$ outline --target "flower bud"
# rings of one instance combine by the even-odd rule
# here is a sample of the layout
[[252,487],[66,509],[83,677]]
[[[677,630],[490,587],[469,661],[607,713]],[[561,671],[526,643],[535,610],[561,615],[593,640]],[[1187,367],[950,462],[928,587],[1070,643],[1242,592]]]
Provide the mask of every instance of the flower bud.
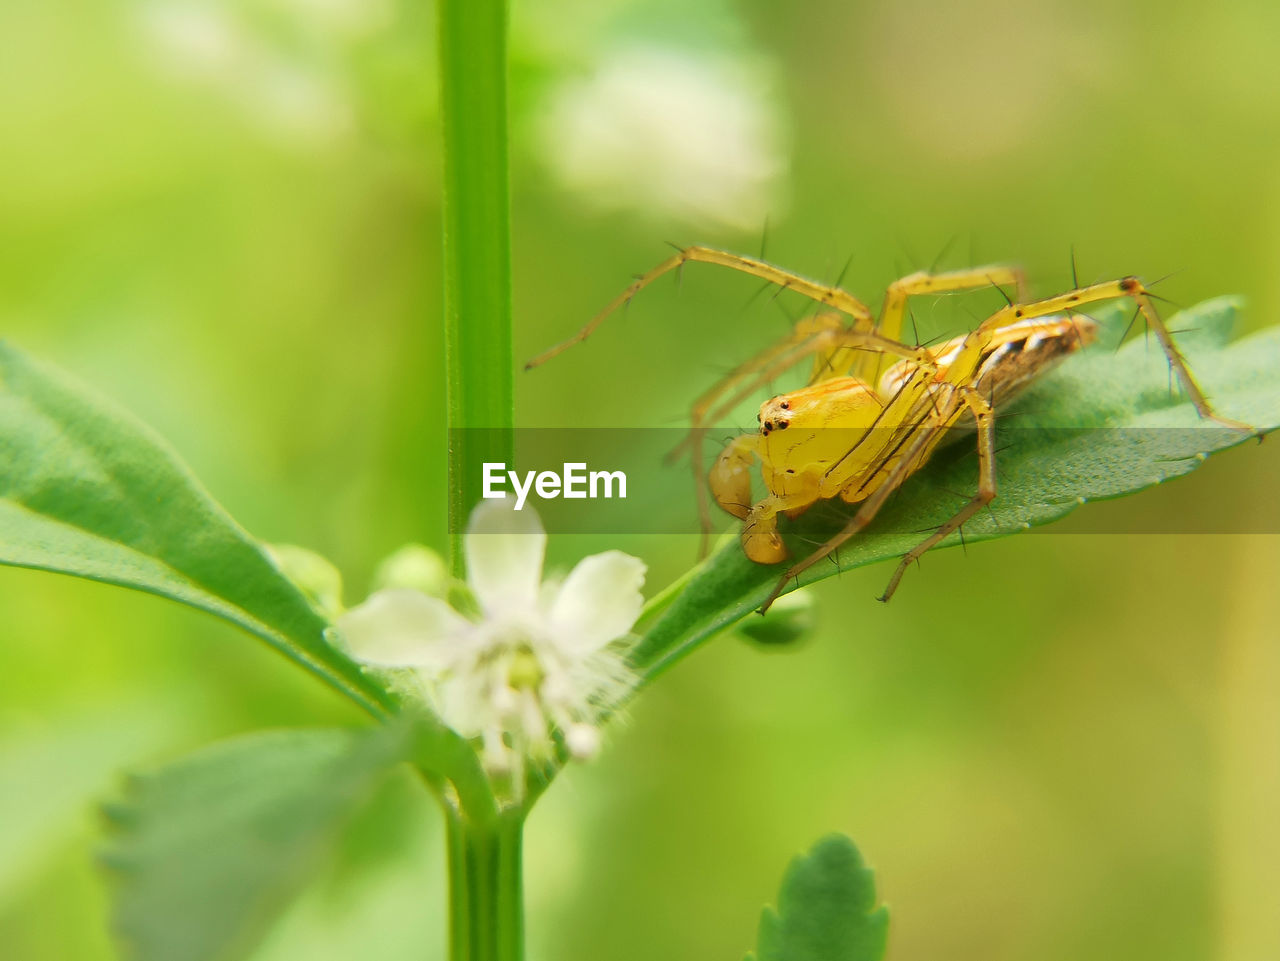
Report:
[[418,544],[407,544],[390,555],[379,564],[374,576],[373,591],[394,588],[410,588],[432,597],[445,597],[449,587],[449,576],[444,560],[435,551]]
[[740,634],[761,645],[782,646],[796,643],[814,628],[817,619],[815,602],[811,593],[805,589],[799,589],[779,597],[763,617],[749,617],[740,623],[737,628]]
[[266,545],[268,555],[279,570],[288,577],[327,618],[334,619],[343,612],[341,574],[333,564],[318,553],[295,545],[285,544]]

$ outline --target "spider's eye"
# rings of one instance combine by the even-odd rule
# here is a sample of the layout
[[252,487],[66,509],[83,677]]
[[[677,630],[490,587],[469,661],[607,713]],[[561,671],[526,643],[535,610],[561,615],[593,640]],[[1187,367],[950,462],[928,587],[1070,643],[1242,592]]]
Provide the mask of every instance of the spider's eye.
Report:
[[780,404],[781,409],[785,410],[789,410],[790,406],[788,402],[784,401]]
[[777,429],[782,430],[788,427],[789,422],[784,420],[779,420],[776,425]]
[[762,415],[758,412],[757,417],[758,422],[762,422]]

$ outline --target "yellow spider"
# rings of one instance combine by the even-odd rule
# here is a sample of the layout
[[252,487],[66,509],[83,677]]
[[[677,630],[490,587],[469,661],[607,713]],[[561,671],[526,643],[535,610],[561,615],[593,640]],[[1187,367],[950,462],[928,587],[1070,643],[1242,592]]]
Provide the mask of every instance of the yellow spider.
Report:
[[[683,250],[640,277],[574,336],[531,360],[525,369],[540,365],[590,335],[602,321],[654,280],[690,261],[717,264],[747,273],[808,297],[833,310],[800,320],[789,335],[736,368],[693,403],[687,447],[691,450],[704,537],[711,528],[706,489],[722,509],[744,521],[740,544],[751,561],[777,564],[789,556],[777,529],[777,514],[796,517],[818,501],[837,498],[860,506],[843,529],[784,572],[762,609],[766,610],[792,579],[833,552],[870,523],[888,497],[925,463],[950,430],[976,424],[979,473],[978,492],[948,520],[903,557],[880,600],[889,600],[911,562],[948,537],[996,496],[994,449],[995,412],[1029,382],[1094,338],[1096,323],[1073,312],[1085,304],[1130,297],[1162,347],[1177,378],[1201,416],[1247,432],[1250,426],[1215,415],[1153,305],[1146,287],[1135,277],[1093,284],[1040,300],[1025,301],[1025,280],[1020,269],[999,265],[941,273],[916,272],[889,284],[878,321],[864,304],[840,287],[818,283],[759,260],[696,245]],[[930,350],[900,341],[908,297],[992,287],[1014,287],[1017,296],[969,333]],[[811,358],[812,370],[807,387],[770,398],[760,406],[758,432],[739,437],[723,450],[704,479],[702,446],[706,429],[778,375]],[[751,470],[758,459],[768,495],[752,504]]]

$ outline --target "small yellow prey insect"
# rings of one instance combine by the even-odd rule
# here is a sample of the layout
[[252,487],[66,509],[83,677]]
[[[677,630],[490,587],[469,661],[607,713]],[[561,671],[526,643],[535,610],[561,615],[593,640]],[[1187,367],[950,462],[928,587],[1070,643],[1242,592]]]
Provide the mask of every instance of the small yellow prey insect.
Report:
[[[890,283],[878,319],[864,304],[840,287],[818,283],[764,262],[715,248],[688,247],[642,276],[574,336],[528,362],[534,368],[589,336],[605,318],[659,277],[691,261],[716,264],[747,273],[813,299],[829,310],[799,321],[789,335],[734,369],[693,402],[687,447],[692,455],[704,536],[711,528],[707,489],[721,508],[742,520],[741,545],[748,558],[763,564],[778,564],[789,556],[776,527],[779,513],[794,518],[819,501],[837,498],[859,507],[844,528],[810,554],[787,568],[761,610],[768,608],[787,583],[867,527],[889,496],[917,471],[954,428],[976,425],[979,477],[977,493],[950,518],[903,557],[881,599],[889,600],[909,564],[953,533],[996,496],[994,433],[996,412],[1025,385],[1093,339],[1097,325],[1076,310],[1089,303],[1130,298],[1158,340],[1185,393],[1201,416],[1249,432],[1249,426],[1217,416],[1193,377],[1143,284],[1134,276],[1080,287],[1053,297],[1027,301],[1022,271],[999,265],[939,273],[917,272]],[[1005,305],[969,333],[929,350],[900,341],[908,297],[993,287],[1015,289]],[[704,478],[703,445],[706,429],[774,378],[800,363],[813,363],[806,387],[765,400],[759,411],[760,430],[729,443]],[[753,504],[750,473],[758,460],[767,495]]]

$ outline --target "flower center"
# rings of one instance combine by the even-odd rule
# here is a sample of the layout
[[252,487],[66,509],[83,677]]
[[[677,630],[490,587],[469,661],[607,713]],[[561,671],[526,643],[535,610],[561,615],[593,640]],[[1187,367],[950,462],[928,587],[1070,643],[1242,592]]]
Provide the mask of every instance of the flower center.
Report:
[[517,691],[538,691],[546,677],[545,671],[540,661],[530,645],[526,642],[519,642],[512,650],[507,668],[507,683],[510,688]]

